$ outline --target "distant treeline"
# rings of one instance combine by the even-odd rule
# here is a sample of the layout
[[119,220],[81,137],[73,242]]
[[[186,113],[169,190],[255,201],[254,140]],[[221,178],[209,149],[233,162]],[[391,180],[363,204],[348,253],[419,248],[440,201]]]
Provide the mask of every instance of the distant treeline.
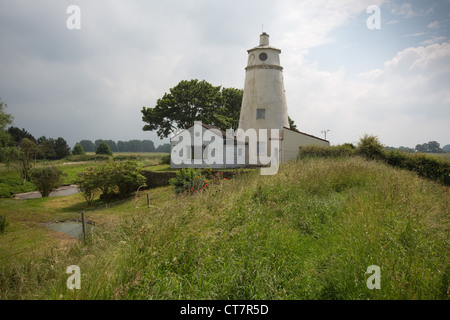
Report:
[[170,153],[170,144],[162,144],[155,148],[153,141],[149,140],[140,140],[120,141],[116,142],[112,140],[103,140],[99,139],[93,142],[89,140],[82,140],[76,144],[80,144],[85,152],[96,152],[97,148],[102,142],[107,144],[110,148],[112,152],[153,152]]
[[415,148],[412,148],[401,146],[399,148],[391,147],[385,147],[385,150],[389,151],[392,150],[410,153],[416,153],[414,152],[425,153],[450,153],[450,145],[445,145],[445,146],[441,148],[439,143],[435,141],[429,141],[428,143],[418,144],[417,144]]

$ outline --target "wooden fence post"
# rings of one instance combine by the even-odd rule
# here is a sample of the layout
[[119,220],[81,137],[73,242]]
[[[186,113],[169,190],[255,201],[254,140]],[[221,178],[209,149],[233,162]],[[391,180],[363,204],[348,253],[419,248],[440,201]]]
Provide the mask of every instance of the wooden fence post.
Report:
[[81,214],[82,220],[83,236],[84,241],[86,242],[86,231],[85,218],[85,214],[83,210],[82,212],[82,216]]

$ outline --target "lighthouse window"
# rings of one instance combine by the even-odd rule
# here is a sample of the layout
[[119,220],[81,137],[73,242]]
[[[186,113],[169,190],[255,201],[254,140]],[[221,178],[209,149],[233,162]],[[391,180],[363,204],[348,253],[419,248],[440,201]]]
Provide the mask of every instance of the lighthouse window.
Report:
[[259,55],[259,59],[262,61],[266,61],[268,57],[266,53],[262,53]]
[[265,119],[265,109],[257,109],[257,113],[256,117],[257,121],[259,119]]

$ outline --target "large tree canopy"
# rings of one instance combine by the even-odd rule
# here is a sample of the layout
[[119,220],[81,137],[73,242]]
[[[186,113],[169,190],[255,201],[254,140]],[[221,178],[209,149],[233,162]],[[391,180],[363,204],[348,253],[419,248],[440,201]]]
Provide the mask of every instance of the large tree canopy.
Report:
[[170,89],[170,93],[165,93],[163,97],[157,100],[156,106],[152,108],[142,107],[143,116],[142,120],[147,123],[143,128],[144,131],[150,131],[157,130],[158,137],[163,138],[168,137],[170,133],[177,129],[185,129],[193,125],[195,121],[201,121],[205,124],[216,126],[223,130],[233,127],[236,128],[238,123],[243,91],[239,89],[231,88],[223,88],[220,86],[214,86],[204,80],[200,81],[196,79],[188,81],[184,79],[174,87]]

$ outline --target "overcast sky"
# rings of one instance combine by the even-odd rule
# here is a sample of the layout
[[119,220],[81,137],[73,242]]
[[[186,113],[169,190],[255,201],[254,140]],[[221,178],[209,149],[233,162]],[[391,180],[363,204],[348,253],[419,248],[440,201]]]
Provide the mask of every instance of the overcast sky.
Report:
[[[161,142],[154,132],[142,132],[142,106],[153,107],[157,99],[182,80],[198,79],[226,87],[244,88],[247,49],[257,46],[262,29],[269,34],[271,45],[280,48],[289,114],[301,131],[321,137],[324,130],[329,130],[327,137],[333,145],[349,142],[355,143],[366,133],[376,135],[384,145],[413,147],[417,144],[435,140],[443,146],[450,142],[450,1],[316,0],[303,1],[233,0],[222,1],[206,0],[122,1],[0,0],[0,97],[8,106],[7,112],[15,116],[14,125],[27,130],[35,136],[64,137],[71,147],[80,140],[110,139],[114,140],[151,139],[158,146]],[[78,5],[81,11],[81,30],[71,30],[66,26],[68,5]],[[369,30],[366,20],[374,14],[366,11],[370,5],[379,5],[381,16],[381,29]]]

